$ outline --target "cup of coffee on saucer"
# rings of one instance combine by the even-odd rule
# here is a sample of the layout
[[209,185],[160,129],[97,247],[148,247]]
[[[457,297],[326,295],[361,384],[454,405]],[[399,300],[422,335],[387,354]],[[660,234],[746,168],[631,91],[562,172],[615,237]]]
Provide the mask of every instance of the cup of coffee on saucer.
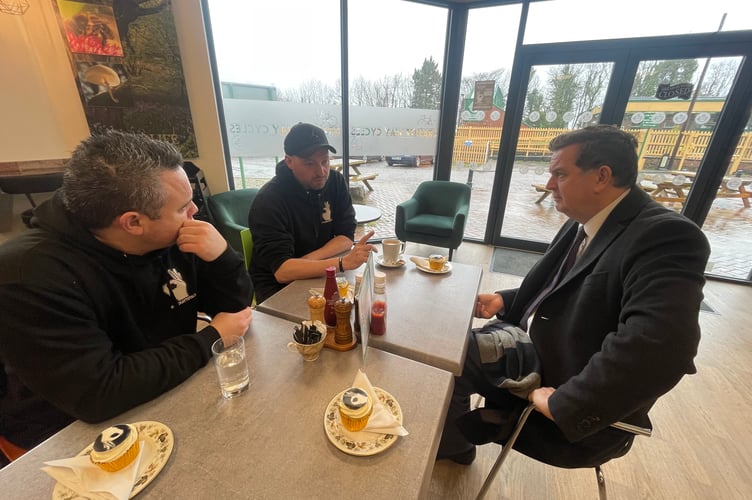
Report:
[[382,263],[387,266],[398,266],[404,263],[402,257],[405,250],[405,243],[400,241],[399,239],[384,239],[382,242]]
[[442,255],[438,254],[431,254],[428,259],[429,268],[433,271],[443,271],[446,261],[446,257]]

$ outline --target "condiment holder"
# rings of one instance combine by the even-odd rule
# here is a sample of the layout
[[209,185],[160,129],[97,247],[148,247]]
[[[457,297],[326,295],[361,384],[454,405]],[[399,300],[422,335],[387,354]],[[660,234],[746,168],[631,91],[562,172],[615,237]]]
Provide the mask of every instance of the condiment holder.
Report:
[[324,345],[327,335],[326,325],[319,321],[303,321],[301,326],[296,326],[293,333],[293,341],[288,343],[287,347],[290,352],[299,352],[305,361],[314,361],[318,359],[320,352]]

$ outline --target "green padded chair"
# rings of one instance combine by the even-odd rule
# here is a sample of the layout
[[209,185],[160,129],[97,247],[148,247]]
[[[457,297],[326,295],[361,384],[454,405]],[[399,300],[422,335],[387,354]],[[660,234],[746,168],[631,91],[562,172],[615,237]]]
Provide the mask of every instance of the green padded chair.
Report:
[[253,242],[250,229],[245,227],[240,233],[246,269],[249,269],[252,254],[253,246]]
[[[241,232],[248,229],[248,238],[250,242],[250,231],[247,226],[250,207],[259,189],[254,188],[248,188],[229,191],[210,196],[207,200],[207,204],[212,223],[235,250],[245,255]],[[250,255],[245,260],[249,261]]]
[[471,189],[467,184],[446,181],[425,181],[420,184],[411,199],[396,206],[395,233],[400,240],[448,248],[450,261],[454,250],[462,243],[469,208]]

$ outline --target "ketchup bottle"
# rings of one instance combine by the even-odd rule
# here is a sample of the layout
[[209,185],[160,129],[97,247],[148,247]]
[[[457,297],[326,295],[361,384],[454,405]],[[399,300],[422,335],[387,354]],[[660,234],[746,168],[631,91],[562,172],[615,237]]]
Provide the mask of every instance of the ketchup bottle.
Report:
[[387,327],[386,323],[387,319],[387,307],[385,287],[386,283],[386,278],[385,274],[381,272],[376,272],[374,279],[374,292],[371,310],[371,316],[370,333],[376,335],[385,335]]
[[336,280],[336,269],[333,265],[325,269],[326,273],[326,278],[324,292],[324,298],[326,301],[324,312],[324,317],[326,325],[333,328],[336,327],[337,321],[334,305],[338,297],[338,294]]

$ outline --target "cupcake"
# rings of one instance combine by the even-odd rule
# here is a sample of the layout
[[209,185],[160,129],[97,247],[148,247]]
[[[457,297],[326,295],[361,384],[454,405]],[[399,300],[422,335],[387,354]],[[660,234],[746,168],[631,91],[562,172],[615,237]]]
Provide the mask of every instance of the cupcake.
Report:
[[90,458],[92,462],[104,470],[110,472],[114,472],[122,469],[131,463],[138,456],[140,449],[140,445],[138,437],[138,432],[135,426],[127,424],[120,424],[108,428],[99,435],[94,442]]
[[343,393],[339,407],[339,412],[341,420],[345,428],[350,431],[359,431],[365,428],[372,411],[372,402],[367,393],[362,388],[352,387]]

